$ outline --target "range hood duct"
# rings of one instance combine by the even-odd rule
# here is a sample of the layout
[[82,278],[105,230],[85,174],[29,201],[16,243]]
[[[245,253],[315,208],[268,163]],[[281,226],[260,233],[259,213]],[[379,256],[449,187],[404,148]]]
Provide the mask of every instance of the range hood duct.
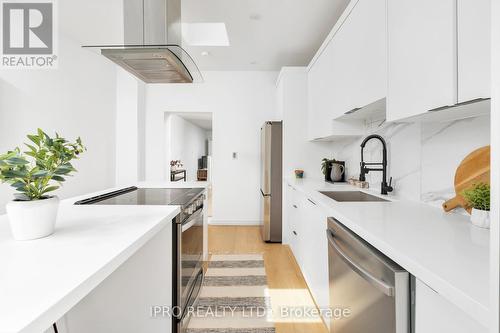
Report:
[[146,83],[190,83],[202,81],[201,73],[193,60],[181,46],[182,35],[181,26],[181,5],[180,0],[124,0],[124,43],[106,45],[82,46],[95,50]]

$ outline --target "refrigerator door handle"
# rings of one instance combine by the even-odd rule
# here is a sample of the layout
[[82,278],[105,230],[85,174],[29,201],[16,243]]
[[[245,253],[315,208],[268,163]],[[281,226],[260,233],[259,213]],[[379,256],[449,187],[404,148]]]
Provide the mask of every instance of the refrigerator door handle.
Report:
[[261,188],[260,191],[263,197],[271,197],[271,194],[265,194],[262,190]]

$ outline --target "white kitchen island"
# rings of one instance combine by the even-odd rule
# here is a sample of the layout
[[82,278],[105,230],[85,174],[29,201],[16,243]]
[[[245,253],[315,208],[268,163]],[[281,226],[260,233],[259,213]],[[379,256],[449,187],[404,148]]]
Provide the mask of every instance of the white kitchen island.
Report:
[[[62,201],[60,207],[55,233],[48,237],[31,241],[14,241],[10,233],[7,216],[0,216],[0,333],[31,332],[42,332],[66,314],[60,332],[65,331],[66,325],[72,326],[70,332],[81,331],[79,325],[89,319],[82,315],[85,309],[107,307],[109,320],[117,322],[113,315],[128,309],[125,305],[130,298],[136,298],[141,309],[122,319],[120,325],[129,325],[127,319],[147,320],[152,326],[166,327],[163,331],[169,332],[171,318],[150,318],[151,305],[169,306],[171,299],[171,280],[164,277],[171,277],[171,226],[173,218],[181,212],[179,206],[138,206],[72,205],[76,200],[111,191],[104,191]],[[104,303],[93,304],[104,290],[109,295],[115,295]],[[92,331],[92,325],[103,325],[97,321],[88,322],[87,332]],[[167,183],[153,187],[170,187]],[[148,293],[156,298],[147,299]],[[136,267],[142,267],[143,271],[137,271]],[[153,259],[146,255],[155,254]],[[123,288],[127,283],[129,288]],[[148,287],[145,293],[143,287]]]

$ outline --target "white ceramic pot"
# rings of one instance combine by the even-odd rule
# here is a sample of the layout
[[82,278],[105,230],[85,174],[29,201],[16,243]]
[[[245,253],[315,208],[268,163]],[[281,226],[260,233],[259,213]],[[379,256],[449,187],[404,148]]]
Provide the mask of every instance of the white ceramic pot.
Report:
[[30,240],[45,237],[51,235],[54,231],[59,204],[59,198],[55,196],[47,199],[28,201],[12,201],[7,204],[6,207],[11,229],[14,239],[19,240]]
[[471,214],[471,220],[472,224],[478,227],[490,229],[490,211],[481,210],[473,208]]

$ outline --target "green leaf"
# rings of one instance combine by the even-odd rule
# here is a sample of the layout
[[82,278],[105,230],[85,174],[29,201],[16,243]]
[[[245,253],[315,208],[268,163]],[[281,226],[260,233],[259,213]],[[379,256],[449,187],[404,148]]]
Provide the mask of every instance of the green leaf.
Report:
[[57,169],[56,169],[54,173],[57,175],[65,175],[69,174],[72,170],[68,169],[63,169],[59,168]]
[[6,178],[23,178],[27,177],[28,174],[26,170],[6,170],[1,172],[1,175]]
[[25,201],[29,201],[32,199],[25,194],[23,193],[14,193],[14,198],[15,196],[16,200]]
[[17,181],[11,184],[11,186],[15,188],[20,188],[25,186],[26,184],[24,182],[20,181]]
[[5,160],[8,164],[15,165],[25,165],[30,163],[26,160],[26,159],[18,157],[12,157]]
[[27,135],[28,139],[34,143],[38,146],[40,145],[40,138],[38,136],[34,135]]
[[60,187],[58,186],[50,186],[46,188],[42,191],[42,194],[54,191],[58,189]]
[[58,175],[53,175],[51,178],[52,180],[60,182],[64,182],[65,180],[66,179]]
[[26,145],[32,152],[36,152],[37,150],[35,147],[29,144],[25,143],[25,147]]
[[49,171],[45,170],[40,170],[36,172],[31,175],[35,178],[41,178],[46,176],[49,175]]

